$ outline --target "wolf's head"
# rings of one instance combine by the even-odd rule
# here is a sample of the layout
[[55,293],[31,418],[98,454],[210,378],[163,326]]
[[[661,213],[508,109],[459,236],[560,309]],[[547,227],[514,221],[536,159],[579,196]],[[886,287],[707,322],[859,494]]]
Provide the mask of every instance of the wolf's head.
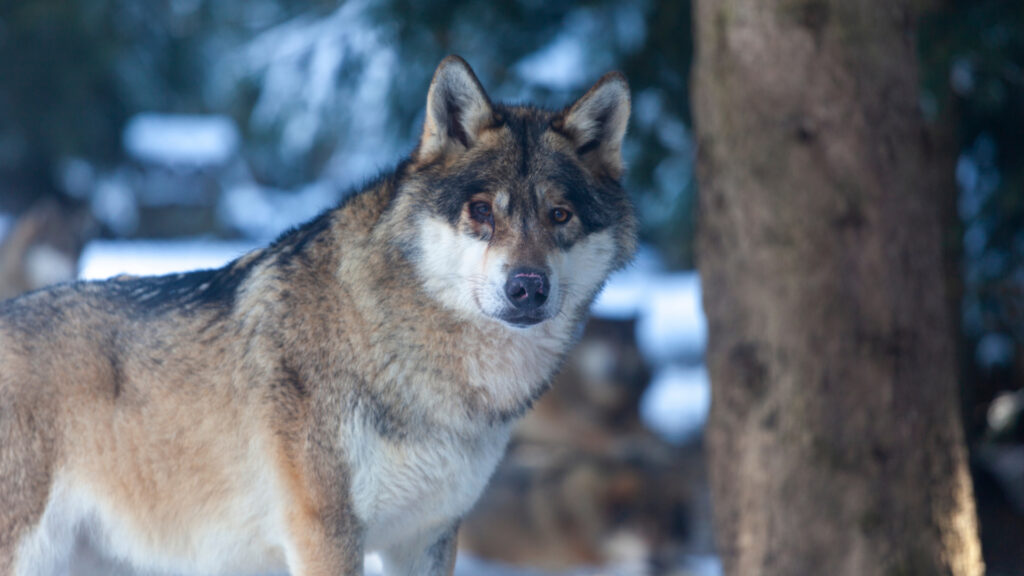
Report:
[[525,328],[559,316],[575,321],[594,297],[610,272],[627,263],[635,248],[635,222],[631,203],[620,183],[623,171],[621,147],[629,115],[628,85],[620,73],[607,74],[573,105],[559,112],[492,103],[466,62],[452,55],[439,65],[430,87],[422,136],[402,181],[398,196],[405,223],[416,235],[406,246],[428,293],[453,310],[495,319],[511,326]]

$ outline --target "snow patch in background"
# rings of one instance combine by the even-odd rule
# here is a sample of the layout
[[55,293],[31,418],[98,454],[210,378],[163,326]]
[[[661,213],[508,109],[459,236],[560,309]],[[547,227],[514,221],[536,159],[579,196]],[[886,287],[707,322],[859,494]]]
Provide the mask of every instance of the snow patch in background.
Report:
[[218,268],[259,246],[250,242],[213,241],[202,239],[183,240],[141,240],[127,241],[93,240],[86,245],[80,260],[79,277],[84,280],[104,279],[121,274],[142,275],[159,275],[201,269]]
[[383,561],[379,554],[375,553],[370,553],[365,556],[364,561],[364,571],[367,576],[377,576],[383,574]]
[[65,253],[47,244],[40,244],[29,247],[24,256],[24,268],[25,276],[30,286],[44,286],[68,281],[74,279],[76,275],[76,263]]
[[657,255],[650,248],[641,247],[633,266],[612,276],[590,310],[594,316],[612,320],[627,320],[636,317],[636,342],[642,354],[653,370],[652,380],[641,401],[641,416],[647,425],[667,441],[678,444],[696,440],[705,426],[710,405],[710,384],[703,357],[707,339],[707,324],[702,305],[702,295],[699,276],[696,272],[666,273]]
[[63,191],[73,198],[81,199],[88,198],[95,185],[97,174],[92,164],[80,157],[69,157],[61,160],[58,166],[58,180]]
[[1014,354],[1015,348],[1013,339],[1005,334],[995,333],[987,333],[979,341],[976,348],[976,358],[978,363],[982,366],[990,370],[1000,366],[1012,366],[1014,358]]
[[9,214],[5,213],[0,213],[0,242],[2,242],[6,237],[9,231],[12,227],[15,220],[13,216]]
[[705,349],[707,336],[706,320],[703,313],[699,276],[695,272],[660,274],[649,270],[632,269],[612,276],[592,308],[594,316],[610,319],[638,318],[637,333],[637,342],[646,359],[654,365],[680,360],[699,361]]
[[294,192],[289,192],[265,188],[252,184],[233,187],[225,191],[221,197],[217,208],[219,220],[250,238],[269,240],[274,238],[291,227],[293,223],[302,223],[314,218],[323,211],[334,206],[339,202],[341,194],[337,188],[323,181],[317,181]]
[[120,173],[116,173],[110,176],[102,178],[97,184],[90,200],[90,205],[92,213],[97,220],[105,225],[118,235],[131,235],[138,227],[140,217],[138,202],[126,178]]
[[137,160],[157,165],[199,167],[225,164],[236,152],[239,145],[239,133],[233,121],[226,116],[212,115],[208,116],[143,113],[135,116],[130,120],[123,133],[123,144],[129,155]]
[[[585,567],[557,573],[545,572],[485,561],[470,555],[460,553],[457,557],[454,576],[645,576],[651,573],[648,566],[599,567]],[[690,556],[684,561],[681,572],[672,572],[678,576],[722,576],[721,562],[715,556]],[[366,576],[376,576],[380,573],[372,574],[368,572]]]
[[642,311],[646,289],[645,282],[648,278],[665,274],[664,265],[657,252],[648,246],[641,244],[632,262],[627,268],[612,275],[595,301],[591,309],[592,315],[611,320],[623,320],[638,316]]
[[479,575],[494,576],[544,576],[543,573],[522,568],[495,563],[487,562],[466,554],[459,554],[456,559],[456,563],[454,572],[455,576],[475,576]]
[[641,317],[637,327],[638,344],[648,360],[655,365],[687,356],[697,358],[702,356],[706,345],[707,335],[706,321],[703,312],[699,276],[695,273],[678,273],[649,279],[645,312]]
[[563,33],[548,45],[521,60],[515,67],[517,73],[524,79],[531,83],[553,89],[569,90],[584,84],[588,78],[587,70],[584,64],[586,60],[583,45],[575,35]]
[[565,24],[561,32],[549,43],[523,58],[514,66],[514,70],[525,84],[558,91],[567,91],[582,88],[595,80],[608,70],[614,68],[614,59],[607,49],[595,48],[594,38],[600,38],[605,47],[615,46],[620,53],[629,54],[641,48],[646,37],[645,8],[642,4],[633,2],[605,8],[585,6],[574,9],[565,16]]
[[651,429],[670,442],[681,443],[696,439],[703,430],[707,420],[711,397],[708,375],[705,365],[691,367],[671,366],[658,371],[641,399],[640,409],[643,420]]
[[325,17],[300,16],[262,31],[240,51],[223,57],[217,68],[230,86],[245,80],[258,87],[258,95],[250,121],[250,128],[258,132],[273,127],[281,129],[279,151],[286,158],[297,158],[309,153],[328,124],[340,118],[344,119],[343,133],[348,136],[342,141],[333,143],[333,152],[323,175],[345,187],[353,185],[370,176],[397,155],[398,150],[389,130],[388,107],[381,104],[389,97],[392,82],[399,70],[394,26],[377,26],[372,12],[376,5],[368,0],[350,0]]
[[694,576],[722,576],[723,572],[721,561],[717,556],[711,555],[695,555],[687,558],[684,564],[684,570],[683,574],[688,574]]

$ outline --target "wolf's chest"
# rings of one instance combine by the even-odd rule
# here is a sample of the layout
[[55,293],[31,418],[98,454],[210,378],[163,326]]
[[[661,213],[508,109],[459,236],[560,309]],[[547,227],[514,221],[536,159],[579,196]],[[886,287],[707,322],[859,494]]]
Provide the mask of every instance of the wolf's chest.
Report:
[[356,513],[367,528],[367,548],[371,550],[402,540],[419,532],[441,528],[466,513],[479,497],[504,452],[510,433],[510,424],[489,429],[475,436],[466,436],[449,433],[433,433],[417,438],[387,439],[365,429],[358,432],[362,437],[354,447],[351,491]]

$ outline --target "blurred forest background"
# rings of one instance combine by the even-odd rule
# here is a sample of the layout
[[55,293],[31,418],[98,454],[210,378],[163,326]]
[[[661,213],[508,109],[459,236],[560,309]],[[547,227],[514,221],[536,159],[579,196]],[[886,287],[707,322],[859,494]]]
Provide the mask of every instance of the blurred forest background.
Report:
[[[556,106],[567,105],[608,69],[625,72],[633,90],[633,114],[624,154],[630,168],[627,185],[637,200],[645,249],[639,268],[653,261],[662,273],[693,271],[697,204],[690,93],[694,41],[691,2],[671,0],[520,0],[516,2],[319,0],[33,0],[0,3],[0,239],[0,292],[27,289],[34,271],[21,266],[33,233],[75,262],[88,242],[189,237],[259,243],[316,214],[411,150],[421,128],[426,89],[435,66],[446,54],[459,53],[472,65],[493,99]],[[920,107],[929,129],[947,146],[957,186],[955,198],[935,194],[944,211],[963,409],[986,559],[992,574],[1024,574],[1024,4],[1015,1],[961,0],[939,3],[919,21]],[[576,490],[601,494],[600,512],[565,505],[573,522],[610,524],[600,537],[587,534],[555,544],[575,552],[537,562],[538,542],[523,542],[518,556],[498,559],[562,569],[573,562],[603,563],[609,556],[589,548],[595,538],[603,547],[631,548],[615,527],[634,521],[688,554],[712,554],[705,501],[692,493],[704,490],[699,435],[667,439],[665,453],[622,447],[622,458],[608,462],[609,442],[572,446],[543,480],[523,485],[533,453],[523,448],[516,468],[497,478],[499,494],[482,505],[505,519],[519,499],[503,508],[502,499],[523,490],[562,503]],[[639,404],[639,390],[610,400],[581,383],[548,403],[578,406],[573,390],[599,406],[585,416],[601,426],[573,428],[575,439],[636,429],[635,417],[620,413]],[[591,324],[591,337],[617,349],[615,366],[603,370],[621,385],[645,388],[652,369],[634,349],[633,326],[621,319]],[[36,213],[36,230],[17,235],[19,220]],[[494,546],[478,540],[472,548],[486,556]],[[579,474],[574,454],[591,455]],[[506,544],[519,536],[504,533],[493,536]],[[541,519],[522,519],[524,532]],[[536,425],[544,439],[558,434]],[[562,533],[555,518],[550,534]]]

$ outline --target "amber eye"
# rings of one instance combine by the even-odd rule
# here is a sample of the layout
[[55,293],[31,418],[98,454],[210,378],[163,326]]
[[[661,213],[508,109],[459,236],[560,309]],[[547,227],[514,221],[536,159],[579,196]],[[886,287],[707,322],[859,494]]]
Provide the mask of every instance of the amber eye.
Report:
[[471,217],[475,220],[484,223],[493,224],[493,214],[491,206],[489,203],[482,201],[471,202],[469,208]]
[[558,224],[564,224],[568,222],[572,217],[572,213],[565,209],[561,208],[556,208],[551,211],[551,216],[554,222]]

